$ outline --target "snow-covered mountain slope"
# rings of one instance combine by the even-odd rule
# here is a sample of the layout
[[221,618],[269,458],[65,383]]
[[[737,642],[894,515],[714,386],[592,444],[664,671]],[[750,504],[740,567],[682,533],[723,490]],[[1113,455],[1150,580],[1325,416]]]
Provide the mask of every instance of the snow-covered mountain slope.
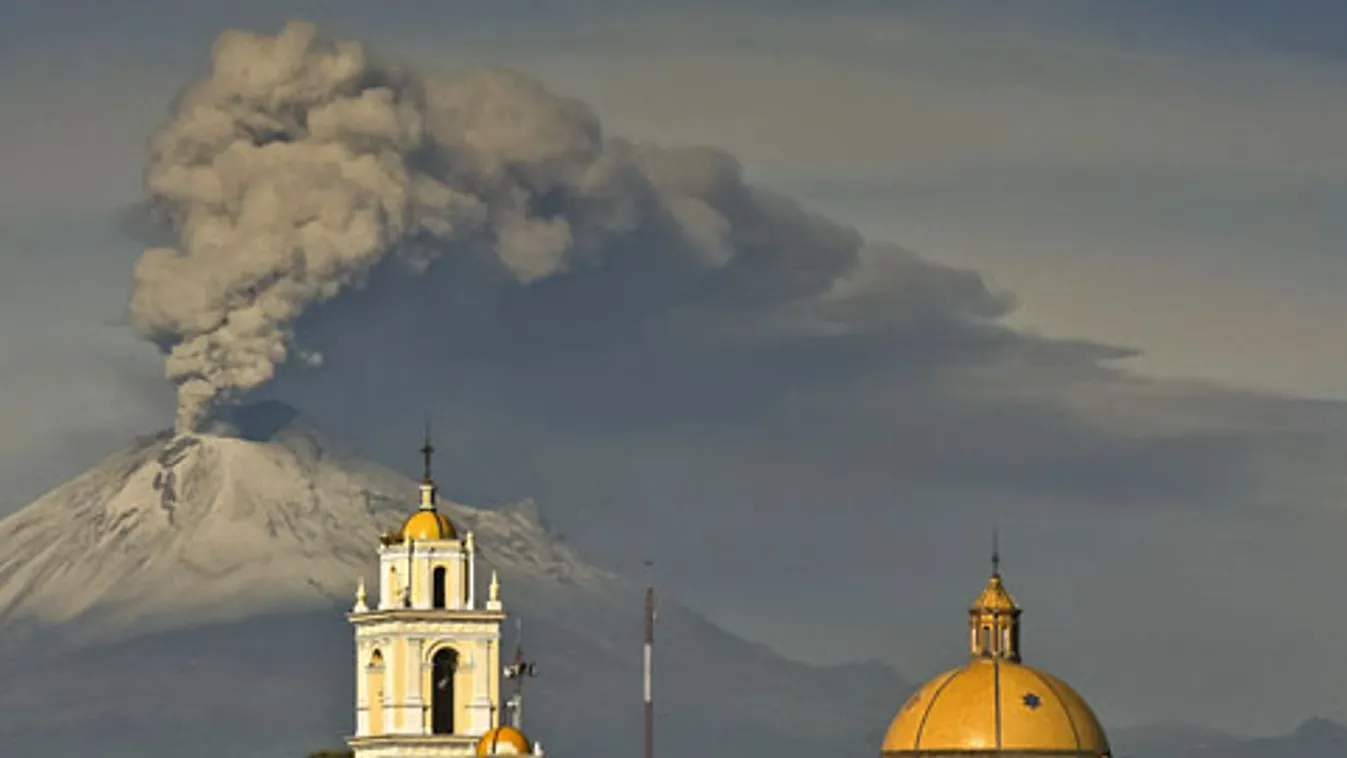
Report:
[[[242,430],[250,437],[164,434],[142,439],[0,523],[0,622],[34,622],[45,625],[77,621],[83,632],[103,634],[249,617],[259,613],[328,607],[351,598],[359,574],[371,575],[378,534],[404,518],[415,499],[415,484],[399,474],[337,452],[283,405],[269,403],[240,409]],[[597,589],[618,579],[582,562],[570,549],[550,538],[527,508],[489,512],[446,502],[442,507],[455,522],[476,532],[489,560],[508,572],[588,584]]]
[[[351,723],[351,635],[343,615],[359,575],[373,576],[376,538],[414,508],[415,483],[395,472],[341,453],[280,404],[240,408],[230,435],[158,436],[142,439],[0,523],[0,638],[8,640],[0,671],[0,755],[24,755],[40,744],[45,755],[180,755],[185,744],[200,758],[304,754],[295,751],[337,744]],[[526,618],[529,650],[545,674],[530,684],[529,724],[559,754],[623,751],[639,746],[641,586],[589,564],[549,533],[531,502],[487,511],[450,503],[442,506],[457,525],[476,532],[486,563],[500,571],[507,610]],[[667,753],[724,754],[750,752],[868,754],[909,687],[883,665],[823,669],[796,663],[728,633],[667,598],[661,605],[657,674],[660,734]]]

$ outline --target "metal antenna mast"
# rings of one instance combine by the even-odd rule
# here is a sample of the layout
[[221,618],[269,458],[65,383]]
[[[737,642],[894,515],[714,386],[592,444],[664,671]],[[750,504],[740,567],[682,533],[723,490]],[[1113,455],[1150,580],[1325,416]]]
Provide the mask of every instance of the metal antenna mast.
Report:
[[532,678],[537,676],[536,663],[528,661],[524,657],[523,646],[522,617],[516,617],[517,634],[515,655],[512,663],[506,666],[504,671],[506,678],[514,681],[514,694],[512,698],[513,714],[513,726],[522,730],[522,715],[524,682],[525,678]]
[[653,583],[653,561],[646,561],[645,565],[651,577],[646,590],[645,601],[644,669],[644,758],[654,758],[654,712],[652,692],[652,654],[656,613],[655,593]]

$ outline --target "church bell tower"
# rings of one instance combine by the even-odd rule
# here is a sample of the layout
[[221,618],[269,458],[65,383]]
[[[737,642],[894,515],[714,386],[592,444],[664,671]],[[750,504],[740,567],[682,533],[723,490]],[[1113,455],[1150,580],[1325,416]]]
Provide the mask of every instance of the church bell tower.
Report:
[[356,668],[356,730],[347,741],[356,758],[435,758],[451,756],[515,754],[541,755],[541,746],[529,742],[518,728],[501,724],[501,626],[505,618],[497,575],[493,571],[485,603],[477,597],[477,548],[472,531],[460,536],[452,522],[439,509],[431,468],[432,447],[428,432],[422,452],[426,464],[418,506],[397,531],[380,536],[377,606],[369,606],[363,577],[349,619],[355,630]]

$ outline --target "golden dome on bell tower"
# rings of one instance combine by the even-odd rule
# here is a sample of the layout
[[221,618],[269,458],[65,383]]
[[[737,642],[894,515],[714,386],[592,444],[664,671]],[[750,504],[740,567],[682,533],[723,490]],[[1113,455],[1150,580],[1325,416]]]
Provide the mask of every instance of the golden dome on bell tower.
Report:
[[1052,756],[1056,758],[1107,758],[1112,754],[1105,732],[1087,702],[1060,678],[1020,663],[1020,609],[1003,582],[999,570],[999,553],[994,545],[992,574],[969,610],[971,660],[967,665],[942,673],[917,690],[890,723],[881,748],[884,758],[921,758],[931,756],[974,758],[978,756]]
[[397,532],[393,535],[393,541],[402,542],[410,540],[418,542],[432,540],[458,540],[457,531],[448,517],[437,510],[437,489],[432,476],[431,463],[434,450],[427,428],[426,438],[421,450],[424,460],[424,473],[420,488],[419,509],[408,517]]

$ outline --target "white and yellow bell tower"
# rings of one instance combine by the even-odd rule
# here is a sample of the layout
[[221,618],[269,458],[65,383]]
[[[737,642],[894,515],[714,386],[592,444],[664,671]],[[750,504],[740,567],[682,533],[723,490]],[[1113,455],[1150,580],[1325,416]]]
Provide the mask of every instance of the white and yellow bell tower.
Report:
[[460,538],[451,520],[437,509],[437,491],[431,475],[432,448],[428,434],[424,447],[425,467],[418,510],[408,517],[398,531],[380,536],[377,607],[369,607],[363,578],[358,587],[355,606],[347,616],[355,629],[356,667],[356,730],[347,741],[356,758],[437,758],[443,756],[510,754],[542,755],[541,746],[529,742],[517,725],[502,724],[500,629],[506,617],[500,598],[498,577],[493,571],[485,603],[478,602],[476,569],[477,549],[472,531]]

